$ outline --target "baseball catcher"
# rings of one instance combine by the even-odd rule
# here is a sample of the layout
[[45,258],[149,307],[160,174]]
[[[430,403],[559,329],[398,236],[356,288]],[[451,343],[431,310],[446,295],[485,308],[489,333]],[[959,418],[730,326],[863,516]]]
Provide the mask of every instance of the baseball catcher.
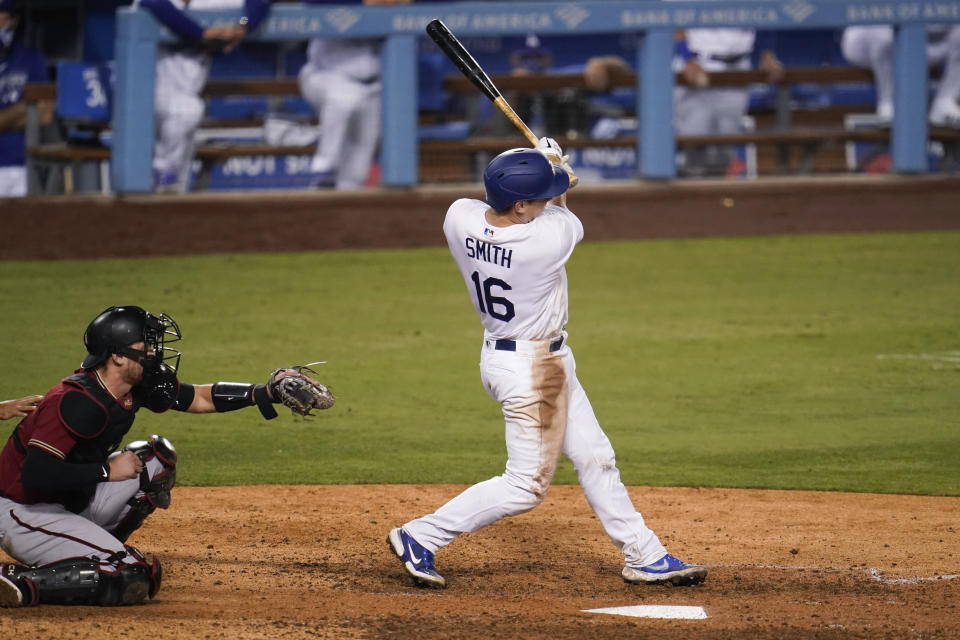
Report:
[[176,477],[177,453],[169,439],[157,435],[119,447],[141,407],[160,414],[170,409],[192,413],[226,412],[255,406],[266,419],[276,418],[275,402],[302,416],[333,406],[334,397],[325,386],[304,373],[310,366],[275,369],[264,384],[230,382],[196,385],[182,382],[176,377],[181,353],[168,345],[182,339],[178,324],[166,314],[154,315],[137,306],[114,306],[103,311],[88,326],[83,338],[87,353],[80,368],[54,386],[18,424],[0,453],[0,538],[4,550],[19,563],[0,565],[0,606],[13,607],[40,604],[120,605],[140,603],[158,593],[162,576],[160,562],[125,542],[156,508],[168,509]]

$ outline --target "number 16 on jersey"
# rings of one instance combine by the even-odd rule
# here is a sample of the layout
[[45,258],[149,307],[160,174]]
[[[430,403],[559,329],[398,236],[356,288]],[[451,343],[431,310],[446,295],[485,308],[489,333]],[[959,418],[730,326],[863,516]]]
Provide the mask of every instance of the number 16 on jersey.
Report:
[[481,281],[479,271],[474,271],[471,275],[477,298],[480,312],[504,322],[509,322],[515,315],[514,304],[508,299],[499,295],[494,295],[494,287],[500,288],[498,292],[509,291],[513,288],[507,283],[499,278],[489,277]]

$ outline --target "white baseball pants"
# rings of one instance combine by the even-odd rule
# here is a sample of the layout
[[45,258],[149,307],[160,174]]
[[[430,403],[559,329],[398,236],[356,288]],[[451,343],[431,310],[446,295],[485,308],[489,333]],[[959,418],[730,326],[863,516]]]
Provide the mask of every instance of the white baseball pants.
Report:
[[364,186],[370,171],[380,138],[381,126],[381,84],[379,80],[368,83],[363,83],[336,71],[320,69],[308,62],[302,68],[298,77],[303,98],[319,113],[320,132],[317,149],[310,168],[315,172],[333,171],[335,175],[335,188],[343,190],[356,189]]
[[482,381],[490,396],[501,404],[505,421],[508,458],[504,474],[474,485],[431,514],[404,524],[403,529],[429,551],[434,552],[453,541],[461,533],[476,531],[504,517],[520,514],[533,509],[544,499],[562,453],[571,460],[586,498],[612,541],[623,552],[627,565],[641,566],[654,562],[666,554],[666,550],[636,510],[620,477],[611,443],[599,425],[586,394],[576,376],[573,351],[565,345],[555,352],[549,352],[550,341],[517,341],[516,352],[495,350],[491,342],[484,342],[480,364]]
[[[844,58],[853,64],[869,68],[873,71],[877,95],[877,111],[880,116],[891,117],[893,110],[893,47],[894,33],[890,25],[850,26],[843,31],[841,46]],[[951,103],[955,106],[960,93],[960,25],[952,25],[947,31],[945,37],[929,44],[927,48],[928,64],[946,63],[933,103],[942,100]]]
[[188,188],[195,146],[195,135],[205,113],[205,100],[200,96],[207,79],[212,60],[209,55],[202,53],[160,49],[157,55],[155,91],[155,143],[153,161],[153,171],[163,174],[172,174],[176,179],[174,186],[177,191],[183,192]]

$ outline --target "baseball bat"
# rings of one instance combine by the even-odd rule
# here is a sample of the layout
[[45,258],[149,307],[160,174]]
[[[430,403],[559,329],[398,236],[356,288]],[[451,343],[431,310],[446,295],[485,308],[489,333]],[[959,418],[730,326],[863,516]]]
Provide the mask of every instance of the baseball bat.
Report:
[[532,146],[537,146],[538,138],[522,120],[505,100],[488,75],[440,19],[434,19],[427,24],[426,31],[430,37],[456,66],[484,95],[488,97],[528,140]]

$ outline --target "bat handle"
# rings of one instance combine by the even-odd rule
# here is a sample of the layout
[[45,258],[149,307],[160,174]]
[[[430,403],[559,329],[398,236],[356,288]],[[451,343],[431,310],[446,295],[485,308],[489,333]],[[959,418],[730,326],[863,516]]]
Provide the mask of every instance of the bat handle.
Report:
[[538,143],[539,139],[530,129],[516,113],[510,105],[505,100],[502,96],[497,96],[494,100],[495,104],[502,112],[528,140],[534,148]]
[[[502,112],[517,128],[526,138],[533,148],[538,146],[539,139],[536,135],[523,121],[501,95],[494,98],[494,103]],[[570,177],[570,188],[576,186],[580,179],[567,167],[567,172]],[[561,161],[558,157],[557,162]]]

